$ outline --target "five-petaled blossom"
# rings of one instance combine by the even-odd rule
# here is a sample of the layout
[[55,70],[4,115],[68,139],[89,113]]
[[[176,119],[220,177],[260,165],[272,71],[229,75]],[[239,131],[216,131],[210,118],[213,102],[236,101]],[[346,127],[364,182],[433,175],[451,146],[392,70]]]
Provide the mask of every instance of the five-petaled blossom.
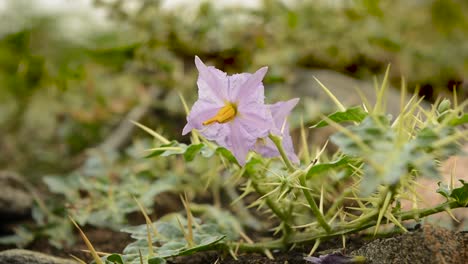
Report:
[[[287,118],[292,110],[297,104],[300,98],[297,98],[286,101],[278,102],[271,105],[267,105],[272,115],[274,123],[270,133],[282,137],[282,144],[285,151],[289,159],[294,163],[299,163],[299,160],[295,153],[293,144],[292,139],[289,132],[289,125],[287,121]],[[267,138],[260,138],[257,142],[254,150],[258,153],[265,157],[275,157],[280,155],[279,151],[271,139]]]
[[245,164],[248,152],[253,149],[257,139],[267,137],[272,128],[273,119],[269,109],[264,103],[264,89],[262,81],[267,71],[267,67],[264,67],[252,74],[246,73],[236,74],[229,76],[225,73],[211,66],[207,66],[197,57],[195,57],[195,63],[199,73],[199,77],[197,82],[199,98],[193,106],[187,118],[187,123],[183,130],[183,135],[187,134],[193,129],[199,130],[200,134],[209,139],[230,150],[241,165]]

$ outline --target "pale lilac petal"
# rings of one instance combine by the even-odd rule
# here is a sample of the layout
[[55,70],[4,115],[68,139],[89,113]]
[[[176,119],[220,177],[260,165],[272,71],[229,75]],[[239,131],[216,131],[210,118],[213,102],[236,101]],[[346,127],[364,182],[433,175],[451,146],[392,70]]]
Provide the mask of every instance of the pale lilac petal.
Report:
[[[277,157],[281,156],[277,148],[271,139],[267,138],[258,139],[254,147],[254,151],[265,157],[270,158]],[[295,153],[293,144],[292,139],[288,131],[287,135],[283,135],[282,140],[283,147],[290,161],[296,164],[299,164],[299,159]]]
[[187,117],[187,123],[183,130],[182,135],[189,133],[193,129],[197,129],[199,130],[204,128],[202,124],[205,121],[215,116],[221,107],[215,104],[200,99],[196,101]]
[[266,137],[267,138],[262,138],[258,139],[253,150],[262,156],[267,158],[271,158],[275,157],[280,156],[280,154],[278,150],[274,144],[272,140]]
[[252,137],[242,124],[236,120],[229,123],[231,131],[229,138],[229,142],[227,147],[232,153],[237,160],[240,165],[243,166],[245,165],[248,152],[252,149],[256,139]]
[[273,126],[273,119],[271,113],[266,105],[262,104],[251,103],[246,105],[240,106],[238,108],[238,117],[241,123],[245,126],[250,128],[251,133],[254,137],[259,138],[266,137],[269,133]]
[[248,73],[241,73],[239,74],[235,74],[231,76],[228,76],[228,87],[229,85],[228,93],[228,97],[230,101],[234,103],[238,103],[236,97],[239,91],[242,86],[249,78],[252,74]]
[[[253,102],[257,102],[263,104],[264,97],[263,86],[262,81],[268,69],[267,67],[263,67],[257,71],[253,74],[243,75],[242,78],[245,79],[239,86],[239,83],[236,87],[230,86],[230,90],[233,90],[230,94],[230,99],[235,102],[236,102],[240,105],[247,104]],[[237,76],[231,76],[231,78],[235,78]]]
[[228,88],[228,79],[226,73],[223,72],[211,66],[210,67],[206,66],[196,55],[195,60],[196,66],[199,72],[199,77],[197,81],[199,98],[213,103],[218,105],[222,105],[228,98],[227,94]]
[[282,137],[282,143],[286,153],[288,157],[293,163],[298,164],[299,162],[299,160],[296,154],[295,153],[293,142],[289,132],[289,127],[290,126],[286,125],[285,130]]
[[229,149],[229,145],[228,142],[230,134],[232,134],[230,126],[226,123],[222,124],[217,123],[213,123],[204,127],[203,129],[199,131],[201,135],[210,140],[217,142],[217,144],[228,149]]
[[[275,134],[282,137],[282,144],[285,151],[289,159],[294,163],[299,163],[299,159],[295,153],[293,144],[292,139],[289,132],[289,125],[287,122],[287,118],[292,110],[297,104],[300,99],[296,98],[288,101],[283,102],[279,102],[272,105],[268,105],[274,122],[274,125],[271,130],[271,133]],[[262,138],[256,141],[255,147],[255,151],[265,157],[276,157],[281,155],[278,150],[272,141],[268,138]]]
[[[289,115],[292,110],[297,104],[299,102],[299,98],[295,98],[290,100],[278,102],[269,106],[275,125],[276,130],[278,131],[273,131],[276,135],[281,135],[281,130]],[[284,130],[286,130],[285,127]]]

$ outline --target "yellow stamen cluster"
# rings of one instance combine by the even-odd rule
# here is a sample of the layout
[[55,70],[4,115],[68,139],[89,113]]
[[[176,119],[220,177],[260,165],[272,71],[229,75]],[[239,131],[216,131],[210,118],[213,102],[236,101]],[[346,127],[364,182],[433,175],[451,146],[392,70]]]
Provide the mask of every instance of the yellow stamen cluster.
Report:
[[235,117],[237,113],[236,107],[233,103],[228,103],[218,111],[218,113],[213,117],[207,120],[202,123],[205,126],[216,122],[217,123],[225,123],[231,121]]

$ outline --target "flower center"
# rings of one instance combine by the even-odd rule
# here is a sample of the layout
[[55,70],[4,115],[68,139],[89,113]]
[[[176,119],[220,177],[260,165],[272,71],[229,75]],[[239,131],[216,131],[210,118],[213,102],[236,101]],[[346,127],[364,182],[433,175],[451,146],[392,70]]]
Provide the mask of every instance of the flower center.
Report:
[[218,123],[225,123],[230,121],[236,116],[237,112],[236,106],[232,103],[228,103],[228,104],[221,108],[215,116],[203,122],[202,124],[206,126],[207,125],[217,122]]

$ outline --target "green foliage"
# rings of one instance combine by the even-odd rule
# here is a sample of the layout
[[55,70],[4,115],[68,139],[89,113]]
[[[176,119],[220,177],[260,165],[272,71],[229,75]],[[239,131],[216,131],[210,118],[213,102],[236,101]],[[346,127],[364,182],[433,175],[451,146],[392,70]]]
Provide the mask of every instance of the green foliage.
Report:
[[[351,107],[353,108],[349,108],[344,112],[339,111],[332,114],[328,115],[328,119],[334,122],[338,123],[350,121],[359,122],[363,121],[367,116],[369,114],[361,107]],[[329,125],[327,121],[323,120],[311,127],[316,128],[324,127],[328,125]]]
[[[458,140],[467,137],[465,132],[452,125],[454,119],[463,111],[464,104],[454,108],[446,101],[429,109],[423,109],[413,97],[406,105],[401,107],[403,111],[394,119],[382,113],[385,109],[385,82],[378,91],[378,100],[372,111],[366,112],[360,108],[353,108],[332,114],[319,126],[332,125],[339,130],[331,139],[338,147],[338,151],[330,160],[320,150],[312,163],[295,166],[287,161],[287,157],[268,159],[252,153],[245,167],[237,166],[229,150],[218,147],[197,134],[193,136],[195,142],[188,146],[175,141],[151,150],[159,152],[152,158],[159,159],[171,156],[183,158],[188,165],[198,156],[210,160],[217,152],[223,162],[222,172],[234,175],[240,180],[243,193],[234,201],[242,203],[242,198],[253,193],[259,198],[249,205],[264,208],[276,219],[275,233],[281,233],[281,238],[255,244],[239,244],[239,248],[251,251],[263,251],[269,248],[280,248],[293,244],[350,233],[373,226],[376,234],[381,223],[386,220],[405,230],[402,221],[452,208],[467,206],[466,184],[453,190],[439,188],[439,192],[448,198],[448,202],[426,210],[404,211],[399,204],[404,199],[401,193],[413,191],[414,179],[421,176],[438,177],[438,163],[459,152]],[[150,228],[143,226],[127,229],[137,241],[129,245],[124,252],[125,257],[142,250],[151,259],[150,252],[155,252],[157,259],[189,254],[199,251],[218,249],[229,250],[236,239],[240,228],[236,220],[240,215],[229,217],[214,207],[193,205],[191,212],[203,211],[211,213],[203,215],[217,221],[211,223],[204,218],[196,220],[193,238],[207,236],[194,242],[187,238],[186,228],[191,230],[192,225],[180,216],[168,215],[154,223],[158,233],[153,240],[158,246],[150,250],[145,246]],[[357,201],[358,207],[344,205],[347,199]],[[353,121],[346,128],[337,122]],[[281,138],[276,136],[277,146],[281,150]],[[321,202],[316,202],[317,196]]]
[[[112,157],[111,153],[104,154],[100,153],[96,153],[96,155],[90,156],[82,170],[65,177],[45,177],[44,181],[52,192],[63,195],[66,199],[66,202],[74,206],[68,208],[68,213],[81,225],[88,223],[96,226],[107,227],[117,229],[127,222],[126,215],[139,210],[133,199],[134,196],[146,207],[151,207],[153,203],[154,197],[163,192],[176,190],[178,182],[177,179],[169,174],[157,176],[148,169],[152,168],[150,164],[146,164],[147,167],[139,167],[138,162],[125,162],[120,158],[116,156]],[[153,165],[160,166],[155,163]]]
[[202,149],[204,146],[204,144],[191,144],[187,149],[184,154],[184,159],[187,161],[192,161],[196,156]]
[[[331,114],[314,127],[334,126],[340,129],[331,139],[339,148],[331,159],[326,153],[318,152],[312,165],[308,153],[302,157],[300,166],[286,168],[280,159],[266,159],[253,153],[243,169],[229,151],[205,140],[181,143],[177,136],[169,144],[145,143],[126,152],[87,152],[85,165],[68,174],[62,172],[74,169],[86,149],[102,141],[132,108],[152,99],[149,86],[159,93],[145,122],[155,123],[164,131],[176,135],[185,121],[177,92],[184,93],[191,102],[196,75],[192,62],[194,54],[211,59],[210,63],[228,72],[249,70],[269,64],[270,71],[265,81],[267,85],[276,84],[282,92],[292,90],[298,67],[323,67],[365,78],[382,71],[390,61],[395,65],[389,73],[389,83],[398,84],[402,73],[413,87],[420,84],[437,90],[462,79],[466,74],[468,19],[461,14],[468,13],[468,5],[459,1],[342,1],[344,6],[303,1],[291,6],[275,0],[265,1],[259,10],[214,8],[210,3],[202,4],[192,16],[161,9],[159,1],[136,1],[135,11],[127,11],[123,1],[94,1],[112,17],[111,30],[98,30],[71,38],[60,27],[69,15],[55,16],[30,12],[27,1],[8,1],[10,16],[23,22],[12,28],[0,27],[0,84],[5,88],[0,90],[0,144],[5,152],[0,158],[0,164],[33,174],[53,174],[62,176],[46,177],[42,180],[58,198],[35,206],[33,216],[38,226],[21,226],[16,235],[1,240],[23,246],[37,236],[49,237],[52,244],[58,246],[73,242],[71,225],[64,216],[70,213],[79,223],[120,229],[128,223],[128,215],[139,210],[132,197],[138,198],[146,209],[152,209],[156,198],[163,192],[202,194],[233,202],[230,212],[212,206],[192,204],[191,210],[198,216],[193,227],[193,241],[189,243],[177,220],[181,221],[183,230],[188,230],[187,216],[177,213],[162,216],[154,223],[159,235],[153,236],[154,256],[149,256],[147,226],[124,228],[137,241],[127,246],[122,255],[114,254],[102,258],[108,263],[140,263],[139,252],[143,252],[145,263],[165,263],[165,258],[214,249],[256,251],[260,252],[356,232],[369,227],[378,229],[380,222],[391,222],[403,229],[401,221],[467,204],[467,185],[452,189],[440,187],[439,192],[448,199],[446,203],[426,211],[403,211],[398,205],[405,194],[412,194],[415,179],[420,176],[438,177],[437,165],[451,155],[458,154],[459,139],[466,139],[466,133],[456,127],[468,123],[463,104],[457,105],[444,100],[436,107],[425,109],[412,101],[395,119],[386,115],[379,100],[379,112],[356,107]],[[266,239],[259,243],[239,243],[239,231],[253,221]],[[272,219],[252,215],[247,207],[256,207]],[[142,158],[143,149],[151,150],[146,159]]]
[[439,187],[436,192],[446,197],[448,200],[452,199],[456,201],[460,206],[466,207],[468,204],[468,183],[461,179],[460,180],[462,186],[457,188],[451,189],[446,185],[445,185],[440,182],[438,183]]
[[459,204],[462,206],[466,207],[468,204],[468,183],[463,180],[459,179],[462,184],[462,186],[458,188],[453,189],[450,195],[450,197],[454,198],[457,202]]
[[342,157],[337,160],[330,162],[324,162],[313,166],[308,170],[306,174],[307,178],[313,177],[313,175],[320,174],[328,171],[332,171],[340,168],[341,167],[346,166],[350,164],[350,160],[348,157],[344,156],[345,157]]
[[118,254],[112,254],[108,256],[107,256],[105,260],[112,263],[119,264],[124,264],[124,262],[122,258],[123,257]]
[[[363,172],[364,177],[361,187],[364,196],[368,195],[377,189],[380,184],[389,185],[393,185],[400,182],[400,178],[413,173],[419,173],[427,177],[438,178],[438,174],[436,161],[445,159],[449,156],[458,153],[459,149],[456,142],[448,142],[436,148],[433,146],[444,139],[450,138],[458,134],[457,130],[442,123],[436,123],[426,122],[421,125],[416,125],[413,129],[409,130],[399,127],[397,123],[391,123],[389,117],[381,116],[369,116],[360,124],[349,128],[332,136],[331,140],[340,147],[344,154],[354,157],[364,157]],[[401,135],[401,128],[411,135]]]
[[[250,70],[268,64],[271,69],[265,82],[281,84],[282,92],[291,90],[297,67],[322,67],[368,79],[373,74],[380,73],[390,61],[395,65],[390,74],[390,80],[394,85],[399,83],[399,76],[404,75],[410,83],[433,88],[420,92],[429,96],[432,90],[436,91],[462,80],[466,76],[467,40],[467,18],[461,14],[468,13],[468,5],[459,1],[348,1],[332,4],[322,1],[315,3],[305,1],[286,6],[279,0],[265,1],[259,10],[222,8],[218,9],[208,2],[191,11],[184,7],[171,11],[163,9],[158,1],[134,0],[134,9],[129,10],[123,1],[94,1],[97,8],[109,14],[108,27],[93,23],[89,16],[80,14],[48,14],[26,0],[8,0],[4,12],[7,22],[0,30],[0,81],[3,88],[0,92],[0,129],[2,146],[7,145],[5,157],[15,157],[14,160],[0,157],[0,164],[18,169],[32,176],[28,169],[33,166],[46,174],[67,171],[73,168],[75,157],[88,147],[96,144],[110,132],[119,118],[133,106],[139,104],[148,93],[135,97],[135,90],[157,87],[168,92],[161,99],[154,102],[155,108],[169,112],[183,119],[185,113],[175,102],[178,98],[174,86],[192,102],[193,94],[187,92],[193,88],[196,72],[186,64],[195,54],[211,59],[214,64],[229,72]],[[82,29],[77,33],[65,26],[76,20],[83,22]],[[164,129],[173,125],[162,122]],[[47,149],[47,155],[38,150]],[[157,119],[148,122],[162,123]],[[306,47],[303,43],[315,43]],[[61,160],[59,169],[56,160]],[[463,89],[459,94],[465,97]]]
[[[121,231],[129,233],[136,241],[128,245],[123,252],[123,256],[126,260],[126,263],[139,263],[139,252],[141,252],[148,261],[161,261],[165,258],[194,254],[199,251],[213,250],[223,246],[227,239],[230,241],[237,239],[238,226],[237,222],[233,216],[226,212],[221,212],[213,207],[206,205],[202,206],[203,210],[213,210],[217,212],[216,214],[223,214],[225,217],[217,218],[213,218],[214,215],[204,214],[204,220],[195,217],[195,226],[191,227],[187,226],[188,223],[186,218],[180,214],[175,213],[167,215],[152,224],[157,229],[157,235],[153,237],[152,245],[156,244],[159,246],[154,246],[153,251],[156,257],[148,257],[147,230],[148,230],[146,225],[125,228]],[[190,244],[186,239],[187,228],[193,228],[193,244]],[[227,237],[226,234],[232,234]]]

